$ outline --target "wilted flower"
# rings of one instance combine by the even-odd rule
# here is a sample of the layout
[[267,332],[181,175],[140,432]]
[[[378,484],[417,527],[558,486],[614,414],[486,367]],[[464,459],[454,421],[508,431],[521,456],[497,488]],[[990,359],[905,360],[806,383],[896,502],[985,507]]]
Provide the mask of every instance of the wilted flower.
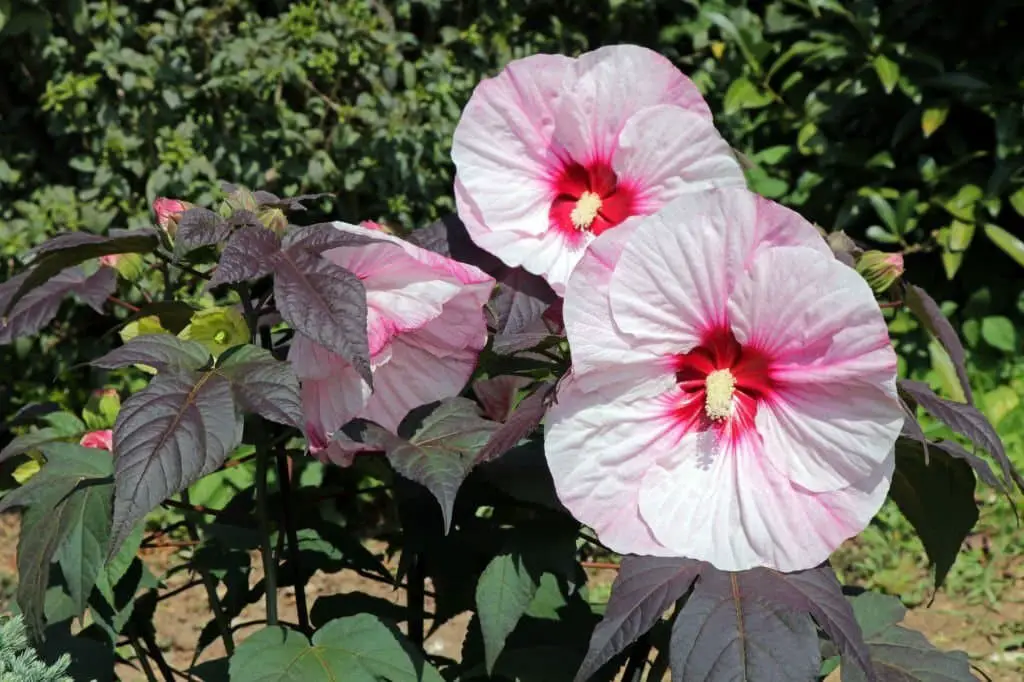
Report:
[[729,571],[764,566],[786,571],[807,569],[823,561],[841,542],[862,530],[884,501],[894,466],[893,447],[904,420],[895,390],[896,360],[883,319],[870,290],[856,272],[836,260],[815,228],[791,211],[743,190],[729,189],[688,196],[598,239],[573,275],[565,300],[565,321],[575,369],[548,416],[545,450],[560,499],[581,521],[593,527],[606,545],[618,552],[695,558]]
[[86,433],[81,439],[79,444],[85,447],[100,449],[108,451],[112,451],[112,430],[106,429]]
[[863,253],[857,261],[856,268],[876,293],[884,293],[901,277],[904,271],[903,255],[899,253],[889,253],[874,250]]
[[178,222],[182,213],[193,206],[189,203],[176,199],[162,197],[158,197],[153,203],[152,207],[157,218],[157,222],[160,227],[172,237],[176,233]]
[[623,45],[602,48],[574,59],[559,55],[536,55],[511,62],[498,76],[481,82],[474,91],[454,134],[452,156],[456,166],[456,193],[458,212],[475,243],[508,263],[544,277],[559,295],[588,244],[597,236],[632,216],[649,214],[683,192],[715,186],[746,186],[743,173],[731,150],[713,126],[711,113],[694,84],[665,58],[643,47]]
[[483,308],[492,291],[495,281],[478,269],[425,250],[383,232],[338,222],[333,227],[349,233],[371,235],[381,241],[356,247],[343,247],[326,251],[322,256],[356,274],[366,287],[369,342],[374,385],[373,393],[349,362],[298,333],[288,355],[302,383],[302,397],[311,452],[344,465],[349,457],[336,448],[329,448],[331,434],[354,417],[365,417],[393,431],[412,408],[461,393],[488,338]]

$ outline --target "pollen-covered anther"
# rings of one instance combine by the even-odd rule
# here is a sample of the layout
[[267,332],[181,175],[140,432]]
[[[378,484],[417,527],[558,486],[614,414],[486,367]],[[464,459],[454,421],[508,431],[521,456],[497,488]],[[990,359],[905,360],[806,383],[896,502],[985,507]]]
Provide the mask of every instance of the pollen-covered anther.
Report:
[[578,230],[588,230],[597,217],[602,205],[602,199],[597,193],[590,191],[585,191],[580,196],[570,214],[570,219],[574,227]]
[[731,416],[732,410],[732,401],[735,389],[735,378],[729,369],[719,369],[709,373],[705,380],[705,411],[708,417],[713,420],[724,420]]

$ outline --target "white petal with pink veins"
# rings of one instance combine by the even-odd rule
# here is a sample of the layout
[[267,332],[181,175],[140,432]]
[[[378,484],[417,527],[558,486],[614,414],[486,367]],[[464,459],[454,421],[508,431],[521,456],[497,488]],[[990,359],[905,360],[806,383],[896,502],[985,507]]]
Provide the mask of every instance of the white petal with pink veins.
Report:
[[808,492],[787,480],[770,466],[755,437],[739,442],[735,448],[716,450],[704,433],[685,436],[671,456],[649,469],[639,490],[640,513],[657,540],[677,555],[709,562],[720,570],[739,571],[761,566],[783,571],[807,570],[823,562],[841,543],[864,528],[885,501],[893,469],[891,457],[870,476],[840,490],[824,494]]

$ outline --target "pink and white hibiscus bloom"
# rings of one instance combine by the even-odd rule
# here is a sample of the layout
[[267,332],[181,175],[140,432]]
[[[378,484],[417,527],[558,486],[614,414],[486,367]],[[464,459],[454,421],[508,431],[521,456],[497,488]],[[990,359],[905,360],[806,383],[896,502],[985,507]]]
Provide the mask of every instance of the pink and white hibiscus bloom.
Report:
[[695,85],[663,56],[636,45],[604,46],[575,59],[560,55],[539,54],[511,62],[498,76],[482,81],[475,89],[454,133],[452,156],[457,170],[455,187],[458,213],[474,242],[511,266],[520,266],[544,278],[560,296],[572,270],[594,238],[632,216],[650,214],[681,193],[716,186],[746,186],[740,165],[712,123],[712,114]]
[[837,261],[812,225],[788,209],[741,189],[711,191],[677,200],[654,215],[633,220],[596,240],[571,278],[563,307],[574,368],[547,417],[546,454],[560,500],[610,548],[621,553],[687,557],[708,562],[722,570],[745,570],[759,565],[790,572],[816,566],[845,540],[864,529],[885,499],[894,467],[894,445],[904,420],[895,388],[896,359],[883,318],[867,283],[852,269]]
[[374,386],[372,390],[347,361],[304,336],[296,334],[288,356],[302,384],[301,391],[310,448],[315,455],[347,466],[353,453],[330,439],[335,431],[353,418],[365,418],[394,431],[410,410],[427,403],[458,395],[468,382],[487,337],[484,309],[496,282],[477,268],[425,250],[370,226],[356,226],[336,221],[333,228],[355,234],[372,235],[378,242],[359,246],[336,248],[324,252],[323,257],[359,276],[366,289],[368,313],[368,334]]
[[80,440],[80,445],[84,447],[104,450],[112,452],[112,430],[107,429],[105,430],[99,430],[86,433]]

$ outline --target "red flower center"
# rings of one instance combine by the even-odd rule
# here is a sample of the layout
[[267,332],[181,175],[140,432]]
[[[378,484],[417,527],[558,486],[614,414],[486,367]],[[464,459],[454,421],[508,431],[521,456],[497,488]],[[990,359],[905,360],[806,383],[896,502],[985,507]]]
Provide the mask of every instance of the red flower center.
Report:
[[759,403],[769,398],[773,389],[770,360],[761,350],[748,346],[741,346],[730,329],[711,330],[704,337],[700,345],[689,352],[676,357],[676,380],[685,397],[673,407],[673,416],[686,432],[715,430],[731,439],[736,439],[754,427],[754,421]]
[[586,166],[572,161],[565,163],[554,181],[556,195],[549,213],[550,227],[575,237],[586,231],[597,235],[622,222],[634,213],[636,192],[630,185],[620,182],[608,163],[601,161],[593,162]]

